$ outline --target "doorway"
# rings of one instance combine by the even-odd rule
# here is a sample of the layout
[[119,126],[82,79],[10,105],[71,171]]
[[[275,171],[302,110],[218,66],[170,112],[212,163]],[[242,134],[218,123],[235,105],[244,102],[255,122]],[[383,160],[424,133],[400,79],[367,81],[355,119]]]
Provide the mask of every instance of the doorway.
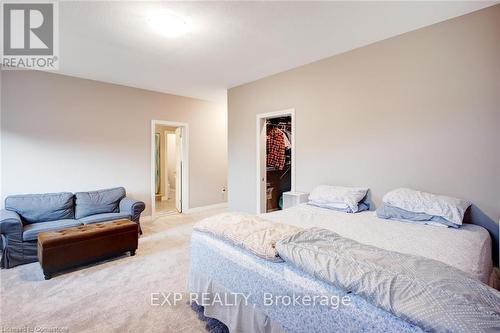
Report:
[[152,216],[153,218],[164,215],[176,214],[181,213],[187,209],[187,194],[188,190],[187,183],[188,171],[187,136],[187,124],[163,121],[153,120],[152,125],[151,180],[151,194]]
[[280,210],[283,206],[283,193],[289,191],[294,191],[295,185],[295,111],[291,109],[257,115],[257,212],[258,214]]

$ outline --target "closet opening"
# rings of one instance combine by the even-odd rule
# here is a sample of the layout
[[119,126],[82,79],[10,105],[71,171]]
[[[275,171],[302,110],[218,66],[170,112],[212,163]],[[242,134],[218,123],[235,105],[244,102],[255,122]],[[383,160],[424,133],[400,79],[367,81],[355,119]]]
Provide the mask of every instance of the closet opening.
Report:
[[267,114],[261,114],[257,115],[257,145],[258,149],[257,154],[257,173],[258,177],[257,182],[257,213],[265,213],[283,209],[283,193],[294,190],[295,174],[294,139],[295,130],[294,117],[294,110],[285,110]]

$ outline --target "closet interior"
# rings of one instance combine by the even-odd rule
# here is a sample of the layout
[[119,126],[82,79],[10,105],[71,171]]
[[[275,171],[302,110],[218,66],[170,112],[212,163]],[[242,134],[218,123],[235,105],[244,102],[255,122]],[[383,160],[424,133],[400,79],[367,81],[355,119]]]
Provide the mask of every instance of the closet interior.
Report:
[[283,193],[291,190],[292,172],[291,173],[292,147],[292,129],[291,116],[284,116],[282,117],[266,119],[266,212],[272,212],[283,208]]

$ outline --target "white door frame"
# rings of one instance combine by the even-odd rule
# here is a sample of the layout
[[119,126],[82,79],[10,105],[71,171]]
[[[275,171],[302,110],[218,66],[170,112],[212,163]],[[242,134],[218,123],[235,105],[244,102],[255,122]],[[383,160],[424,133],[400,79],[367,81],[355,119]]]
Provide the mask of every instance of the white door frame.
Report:
[[263,176],[266,182],[266,169],[265,164],[261,164],[261,157],[262,149],[266,149],[265,144],[263,148],[261,134],[262,127],[265,123],[266,119],[286,116],[290,116],[291,118],[292,133],[291,138],[291,191],[295,191],[295,162],[296,158],[295,149],[295,138],[296,134],[295,125],[295,109],[292,108],[273,112],[257,114],[256,117],[256,173],[257,176],[256,181],[256,210],[257,214],[265,213],[265,207],[261,203],[262,196],[267,194],[263,193],[261,184]]
[[182,148],[182,164],[181,195],[182,203],[181,201],[182,212],[189,210],[189,126],[187,123],[157,120],[151,120],[151,153],[150,160],[151,182],[150,193],[151,191],[151,204],[152,210],[151,214],[153,219],[157,217],[156,211],[155,198],[155,129],[156,125],[161,125],[171,127],[182,128],[182,138],[181,142]]

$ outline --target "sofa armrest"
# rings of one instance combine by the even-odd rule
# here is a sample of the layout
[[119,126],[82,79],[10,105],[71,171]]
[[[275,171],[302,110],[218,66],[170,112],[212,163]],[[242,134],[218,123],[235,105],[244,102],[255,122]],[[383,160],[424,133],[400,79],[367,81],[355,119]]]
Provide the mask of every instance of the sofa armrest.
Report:
[[144,211],[145,207],[145,203],[141,201],[138,201],[128,197],[126,197],[121,200],[119,204],[119,208],[121,213],[123,212],[127,213],[131,216],[131,220],[138,223],[139,222],[140,214]]
[[22,234],[23,228],[23,224],[20,217],[16,212],[3,209],[0,212],[0,233],[7,235],[15,234],[19,235]]

